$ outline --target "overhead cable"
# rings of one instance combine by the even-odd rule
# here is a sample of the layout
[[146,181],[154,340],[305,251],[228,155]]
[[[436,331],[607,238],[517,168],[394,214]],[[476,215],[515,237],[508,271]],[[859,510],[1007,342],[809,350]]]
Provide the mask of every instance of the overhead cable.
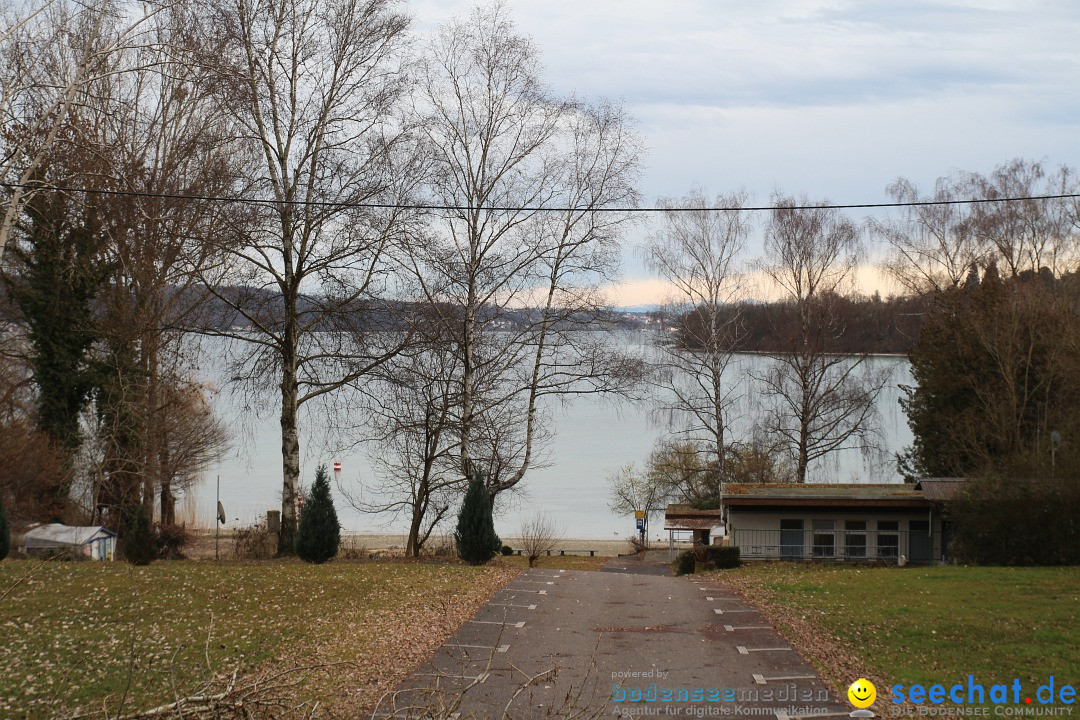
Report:
[[311,207],[458,212],[480,211],[484,212],[563,213],[588,212],[617,213],[741,212],[757,212],[777,210],[881,209],[894,208],[1060,200],[1080,198],[1078,193],[1030,196],[908,201],[898,202],[856,203],[831,203],[796,205],[788,205],[693,207],[609,207],[527,206],[478,206],[429,203],[393,203],[304,200],[284,200],[235,196],[221,196],[94,188],[78,188],[37,184],[0,182],[0,188],[17,189],[145,198],[267,205],[307,206]]

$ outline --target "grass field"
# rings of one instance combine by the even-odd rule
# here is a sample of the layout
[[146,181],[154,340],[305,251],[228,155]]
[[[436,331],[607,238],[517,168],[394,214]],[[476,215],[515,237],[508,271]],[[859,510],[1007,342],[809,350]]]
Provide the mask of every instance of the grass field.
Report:
[[1054,676],[1058,684],[1080,682],[1080,568],[931,567],[925,568],[861,568],[779,564],[748,564],[737,570],[720,573],[718,577],[737,586],[748,597],[763,605],[772,619],[841,689],[860,676],[860,663],[865,673],[889,684],[949,684],[966,680],[969,673],[986,686],[1018,679],[1030,691]]
[[345,717],[367,706],[418,664],[516,572],[511,568],[395,563],[330,563],[319,567],[287,561],[259,564],[162,561],[140,569],[121,563],[47,563],[16,586],[18,579],[36,566],[32,562],[0,562],[0,616],[0,718],[41,717],[107,709],[111,717],[146,708],[222,685],[235,669],[245,679],[289,669],[329,666],[306,674],[301,688],[279,679],[280,691],[301,710],[317,701],[342,706]]

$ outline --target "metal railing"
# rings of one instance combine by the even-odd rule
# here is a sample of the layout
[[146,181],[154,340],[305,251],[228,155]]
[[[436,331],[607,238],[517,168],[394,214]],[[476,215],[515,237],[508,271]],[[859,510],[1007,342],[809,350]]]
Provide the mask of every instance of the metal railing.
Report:
[[732,534],[732,543],[740,548],[740,557],[745,560],[759,559],[778,560],[812,560],[834,562],[898,563],[902,554],[909,562],[924,563],[932,562],[937,539],[927,532],[917,532],[886,530],[771,530],[735,529]]

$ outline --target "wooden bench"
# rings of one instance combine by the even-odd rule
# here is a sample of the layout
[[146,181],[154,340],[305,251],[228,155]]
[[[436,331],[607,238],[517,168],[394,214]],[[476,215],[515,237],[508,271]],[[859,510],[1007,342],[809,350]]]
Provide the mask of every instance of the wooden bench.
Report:
[[[558,555],[564,556],[568,553],[572,554],[577,553],[582,553],[580,554],[588,553],[590,557],[594,557],[597,551],[593,549],[564,549],[559,551]],[[522,549],[518,549],[514,552],[520,556],[524,553]],[[553,551],[549,550],[545,554],[550,557]]]

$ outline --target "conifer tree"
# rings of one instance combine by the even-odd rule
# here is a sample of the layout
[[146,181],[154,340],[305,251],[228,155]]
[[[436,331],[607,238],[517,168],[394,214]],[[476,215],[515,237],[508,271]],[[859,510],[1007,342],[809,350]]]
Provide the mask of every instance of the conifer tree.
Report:
[[494,529],[490,498],[481,475],[475,474],[471,480],[459,513],[455,536],[459,557],[470,564],[479,565],[488,562],[499,549],[500,541]]
[[340,527],[331,496],[326,465],[320,465],[317,470],[316,478],[308,497],[303,507],[295,542],[295,550],[303,561],[319,564],[328,561],[337,555],[340,543]]
[[10,549],[10,536],[9,527],[3,505],[2,499],[0,499],[0,560],[4,559],[7,555]]
[[157,546],[149,512],[145,506],[140,502],[128,516],[128,520],[125,525],[124,544],[124,555],[127,561],[134,565],[141,566],[150,564],[157,554]]

